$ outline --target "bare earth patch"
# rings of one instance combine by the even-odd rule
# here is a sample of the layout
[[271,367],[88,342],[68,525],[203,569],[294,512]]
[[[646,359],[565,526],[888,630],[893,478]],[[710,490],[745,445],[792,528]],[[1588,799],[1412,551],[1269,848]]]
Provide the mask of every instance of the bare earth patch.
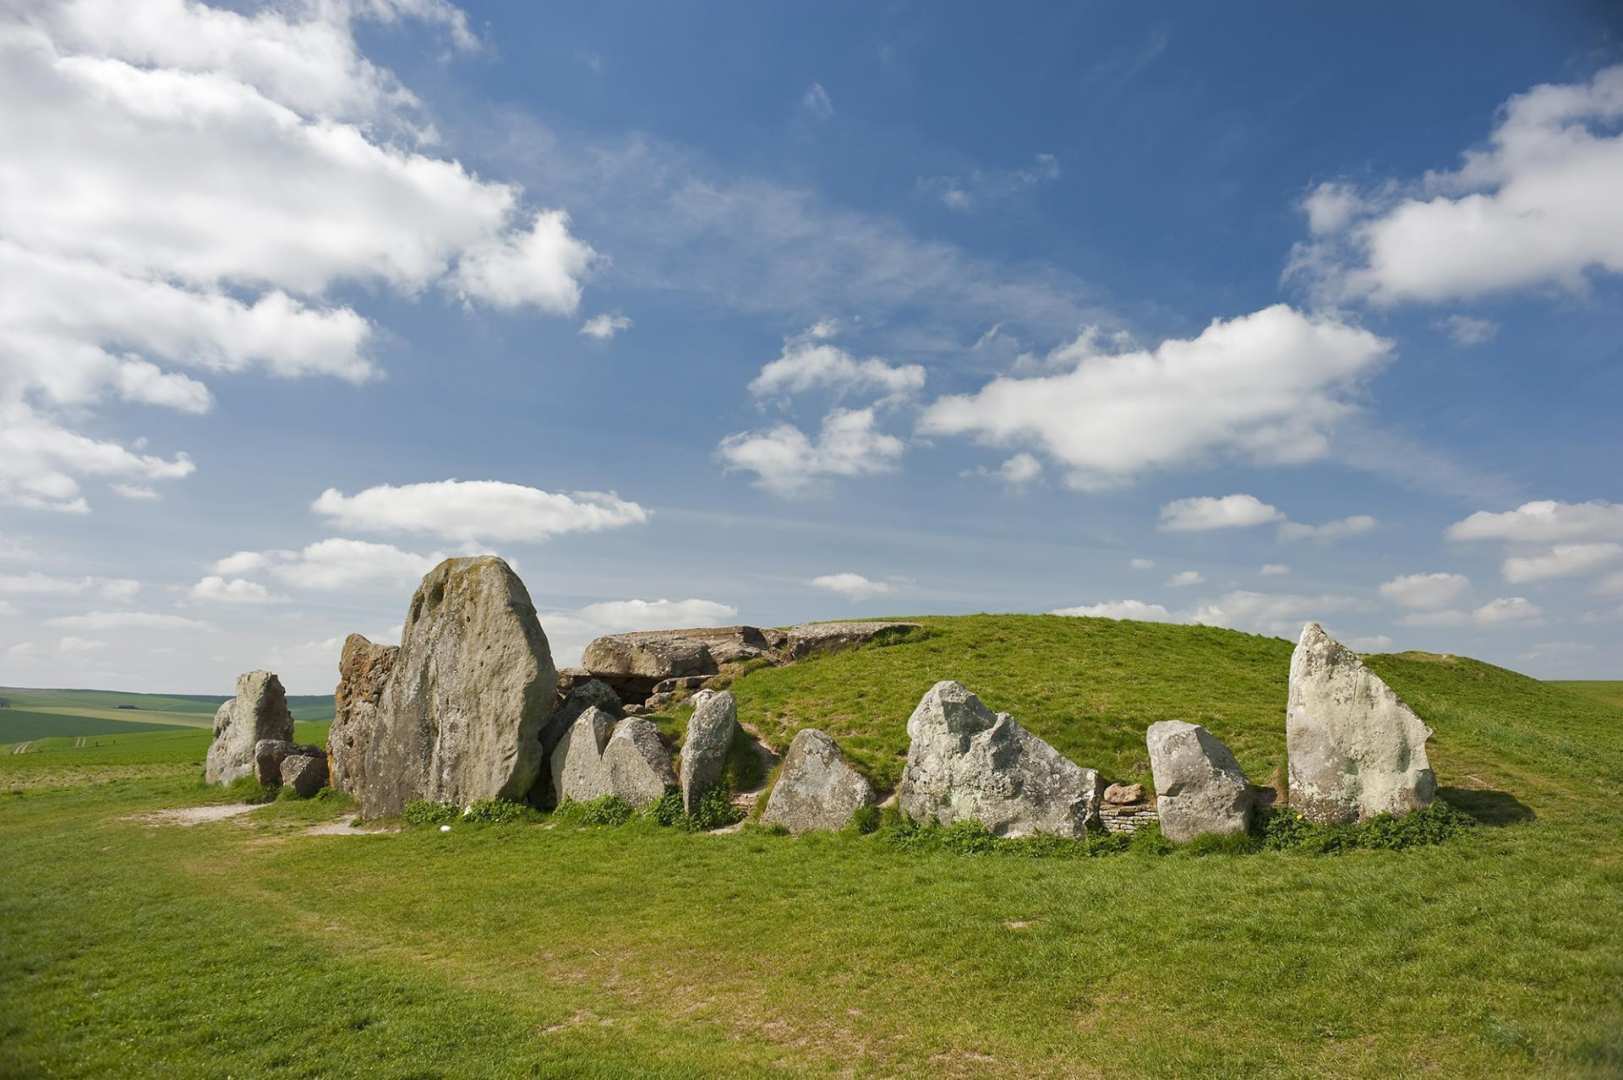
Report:
[[324,822],[313,826],[306,830],[306,835],[319,836],[349,836],[382,835],[400,832],[398,828],[363,827],[356,824],[356,815],[350,814],[331,822]]
[[135,816],[129,819],[152,825],[177,825],[187,827],[236,817],[260,808],[260,804],[240,803],[177,808]]

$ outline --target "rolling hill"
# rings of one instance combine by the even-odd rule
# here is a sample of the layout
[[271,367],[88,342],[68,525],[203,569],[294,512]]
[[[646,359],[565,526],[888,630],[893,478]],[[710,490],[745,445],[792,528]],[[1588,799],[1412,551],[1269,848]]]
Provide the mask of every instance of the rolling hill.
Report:
[[[1623,1060],[1623,712],[1602,693],[1544,683],[1467,658],[1401,653],[1367,659],[1437,732],[1429,748],[1445,800],[1478,824],[1440,843],[1397,850],[1168,853],[1151,843],[1096,857],[957,852],[898,843],[887,831],[784,837],[754,828],[730,835],[687,833],[639,820],[616,828],[554,819],[351,837],[309,835],[348,810],[343,797],[275,802],[238,818],[187,828],[152,824],[152,812],[242,797],[200,785],[204,730],[109,736],[111,743],[0,757],[0,839],[10,858],[0,881],[0,1075],[685,1076],[792,1074],[1105,1076],[1619,1076]],[[895,781],[909,711],[934,680],[955,677],[1078,760],[1120,778],[1143,776],[1143,727],[1160,718],[1199,720],[1228,742],[1255,780],[1280,768],[1289,642],[1205,628],[1040,616],[924,618],[924,630],[900,642],[747,673],[734,682],[741,717],[780,748],[800,725],[823,726],[882,784]],[[321,724],[300,724],[299,739],[320,738]]]

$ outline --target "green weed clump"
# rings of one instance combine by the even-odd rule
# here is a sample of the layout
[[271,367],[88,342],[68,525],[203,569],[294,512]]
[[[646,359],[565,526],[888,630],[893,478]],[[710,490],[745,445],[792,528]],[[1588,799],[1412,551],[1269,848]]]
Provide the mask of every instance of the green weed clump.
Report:
[[460,820],[465,823],[480,825],[496,825],[535,819],[538,813],[527,805],[509,800],[498,798],[477,801],[465,809],[460,816]]
[[554,815],[564,821],[581,825],[608,826],[618,826],[626,824],[635,816],[637,810],[624,800],[616,796],[609,795],[584,802],[565,801],[554,811]]
[[1289,809],[1270,808],[1260,811],[1254,819],[1251,839],[1258,849],[1272,851],[1297,851],[1315,854],[1333,854],[1354,850],[1396,850],[1444,843],[1476,824],[1472,817],[1439,799],[1426,809],[1399,816],[1382,815],[1361,823],[1344,825],[1315,824]]
[[730,791],[725,785],[717,785],[704,794],[691,814],[685,815],[680,826],[689,831],[709,831],[735,824],[744,817],[744,812],[732,804]]
[[227,785],[225,790],[238,802],[258,804],[270,803],[278,799],[281,789],[281,785],[269,786],[260,784],[255,776],[249,775],[238,778]]
[[434,826],[453,823],[458,820],[461,814],[460,808],[450,803],[427,800],[415,800],[406,804],[402,815],[405,822],[413,826]]

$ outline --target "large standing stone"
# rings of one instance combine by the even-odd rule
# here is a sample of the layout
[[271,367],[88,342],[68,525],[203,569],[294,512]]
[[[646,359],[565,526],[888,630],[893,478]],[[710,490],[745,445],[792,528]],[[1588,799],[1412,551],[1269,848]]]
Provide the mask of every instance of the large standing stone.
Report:
[[1174,843],[1184,843],[1200,835],[1244,833],[1249,827],[1253,804],[1249,782],[1229,749],[1202,726],[1181,721],[1163,721],[1150,725],[1146,739],[1157,796],[1157,807],[1162,833]]
[[874,803],[874,791],[867,779],[850,766],[832,738],[817,729],[804,729],[796,734],[789,747],[762,818],[763,824],[780,826],[795,834],[813,830],[837,830],[845,827],[857,809]]
[[693,814],[704,794],[720,781],[730,747],[739,730],[735,698],[730,691],[717,692],[701,690],[694,697],[695,707],[688,724],[681,755],[680,784],[685,813]]
[[343,787],[359,799],[364,818],[398,814],[409,801],[421,799],[464,805],[488,798],[522,799],[530,789],[541,763],[541,729],[553,706],[557,676],[546,639],[525,586],[502,559],[487,556],[446,560],[429,572],[413,595],[399,649],[372,718],[370,738],[356,740],[360,761],[346,760],[338,773]]
[[318,752],[314,754],[292,754],[283,759],[280,765],[280,783],[289,787],[301,798],[309,798],[327,784],[329,773],[326,756]]
[[927,691],[907,723],[911,741],[907,762],[897,795],[900,810],[912,819],[945,825],[964,820],[978,821],[995,835],[1016,837],[1040,833],[1079,838],[1085,836],[1088,822],[1096,815],[1101,785],[1096,771],[1076,765],[1006,714],[995,714],[960,683],[943,680]]
[[589,707],[566,731],[554,749],[550,763],[553,786],[558,801],[587,802],[612,794],[639,808],[658,800],[677,783],[670,757],[652,721],[634,717],[616,723],[610,714],[596,707]]
[[1432,731],[1358,656],[1329,637],[1317,623],[1306,624],[1292,657],[1286,722],[1290,805],[1311,820],[1334,823],[1358,821],[1382,814],[1402,814],[1428,806],[1436,794],[1436,781],[1424,747]]
[[205,778],[209,784],[228,784],[241,777],[253,775],[255,768],[255,748],[260,740],[292,741],[293,720],[287,706],[285,692],[277,676],[267,671],[251,671],[238,676],[235,697],[219,706],[214,723],[214,739],[206,755]]
[[335,717],[329,731],[328,748],[333,787],[354,793],[364,789],[367,783],[366,756],[376,731],[384,694],[398,657],[399,647],[375,644],[360,634],[351,634],[345,639],[340,658],[340,679],[335,692]]

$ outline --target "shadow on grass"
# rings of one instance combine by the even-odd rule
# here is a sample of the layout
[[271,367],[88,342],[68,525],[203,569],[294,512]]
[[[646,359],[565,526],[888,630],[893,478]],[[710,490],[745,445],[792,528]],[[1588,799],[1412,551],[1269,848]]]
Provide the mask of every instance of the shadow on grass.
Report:
[[1438,796],[1453,807],[1465,813],[1481,824],[1493,827],[1500,827],[1533,821],[1536,816],[1531,808],[1509,793],[1490,789],[1443,787],[1438,789]]

